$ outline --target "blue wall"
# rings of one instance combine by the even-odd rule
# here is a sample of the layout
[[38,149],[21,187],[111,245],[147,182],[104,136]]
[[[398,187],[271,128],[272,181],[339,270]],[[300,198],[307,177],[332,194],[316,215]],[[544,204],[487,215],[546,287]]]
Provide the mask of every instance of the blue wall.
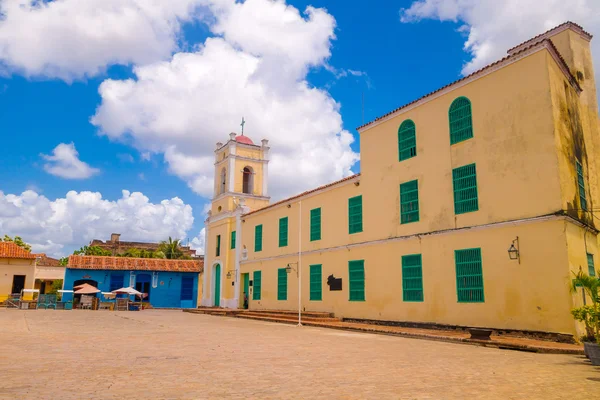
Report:
[[[150,285],[149,301],[152,306],[156,308],[194,308],[197,306],[198,286],[198,273],[184,272],[168,272],[158,271],[158,286],[155,288]],[[97,270],[75,269],[67,268],[65,274],[63,289],[72,291],[74,282],[78,280],[88,279],[96,281],[99,289],[103,292],[110,292],[111,275],[124,275],[123,287],[130,286],[130,270],[119,271],[113,270]],[[181,300],[182,277],[193,277],[193,291],[191,300]],[[152,276],[152,271],[134,271],[135,275],[147,274]],[[133,286],[135,289],[135,282]]]

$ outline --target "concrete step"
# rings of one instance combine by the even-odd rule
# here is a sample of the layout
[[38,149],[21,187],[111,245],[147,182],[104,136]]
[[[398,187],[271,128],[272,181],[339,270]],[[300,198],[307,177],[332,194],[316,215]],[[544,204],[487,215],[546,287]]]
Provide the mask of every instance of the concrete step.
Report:
[[[295,324],[299,323],[297,319],[287,318],[281,318],[264,315],[254,315],[245,313],[241,313],[235,316],[237,318],[249,319],[254,320],[264,321],[278,323]],[[341,322],[337,320],[329,321],[317,321],[310,319],[304,319],[303,317],[302,322],[303,325],[312,326],[330,326]]]
[[[267,315],[293,315],[297,317],[299,311],[295,310],[263,310],[252,309],[248,310],[240,310],[246,312],[258,312]],[[305,317],[326,318],[333,318],[335,314],[327,312],[307,311],[302,311],[302,317],[307,316]]]
[[[246,312],[240,313],[234,316],[241,318],[245,318],[249,317],[254,318],[266,318],[278,321],[283,321],[298,322],[298,315],[288,314],[265,313],[256,311],[248,311]],[[305,316],[303,313],[301,320],[304,322],[318,322],[323,323],[336,322],[340,322],[340,319],[336,318],[328,317],[323,317]]]

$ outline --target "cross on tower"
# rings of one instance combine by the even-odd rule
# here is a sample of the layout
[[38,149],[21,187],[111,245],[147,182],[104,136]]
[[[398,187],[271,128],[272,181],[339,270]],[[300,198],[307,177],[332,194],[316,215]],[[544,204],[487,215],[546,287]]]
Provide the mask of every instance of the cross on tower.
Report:
[[242,137],[244,133],[244,129],[245,121],[243,116],[242,119],[240,126],[241,124],[241,131]]

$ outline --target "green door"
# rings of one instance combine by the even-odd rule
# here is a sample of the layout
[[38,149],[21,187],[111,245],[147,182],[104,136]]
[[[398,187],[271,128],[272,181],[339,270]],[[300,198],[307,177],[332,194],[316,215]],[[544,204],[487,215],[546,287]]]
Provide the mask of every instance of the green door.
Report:
[[215,270],[215,287],[214,291],[215,295],[214,306],[219,308],[220,304],[220,280],[221,278],[220,265],[216,265]]
[[246,302],[244,301],[245,297],[249,299],[249,273],[246,273],[242,274],[243,289],[242,298],[242,303],[244,308],[247,308]]

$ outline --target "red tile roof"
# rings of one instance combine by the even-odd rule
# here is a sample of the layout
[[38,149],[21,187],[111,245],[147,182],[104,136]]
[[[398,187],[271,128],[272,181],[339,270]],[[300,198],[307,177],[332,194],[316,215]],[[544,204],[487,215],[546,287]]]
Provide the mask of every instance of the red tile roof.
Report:
[[247,216],[279,205],[288,202],[320,190],[337,185],[344,182],[351,180],[360,176],[362,174],[358,173],[337,181],[332,182],[304,192],[294,196],[285,199],[269,205],[265,207],[247,213],[243,216]]
[[13,242],[0,242],[0,258],[8,258],[31,259],[35,259],[35,256],[28,251],[17,245]]
[[74,269],[101,270],[130,270],[153,271],[190,272],[203,272],[203,260],[180,260],[160,259],[140,258],[118,257],[92,256],[70,255],[67,268]]
[[508,50],[508,54],[512,53],[517,49],[525,45],[531,44],[533,42],[538,42],[550,36],[554,35],[557,31],[567,29],[565,28],[570,28],[582,35],[587,39],[591,40],[593,36],[587,32],[579,25],[570,21],[561,24],[522,43]]
[[561,68],[570,82],[577,90],[581,91],[581,88],[575,78],[571,73],[569,68],[564,59],[560,54],[552,42],[549,39],[545,38],[542,40],[534,43],[517,51],[512,53],[507,56],[476,71],[464,77],[442,87],[419,98],[395,109],[371,121],[356,128],[359,131],[364,128],[393,114],[401,110],[432,96],[437,93],[453,86],[463,81],[483,73],[492,68],[504,64],[525,52],[535,48],[548,47],[549,51],[557,56]]
[[37,263],[37,266],[45,266],[56,267],[60,267],[60,260],[53,258],[49,257],[44,253],[40,253],[36,254],[32,254],[37,258],[38,257],[40,258]]

